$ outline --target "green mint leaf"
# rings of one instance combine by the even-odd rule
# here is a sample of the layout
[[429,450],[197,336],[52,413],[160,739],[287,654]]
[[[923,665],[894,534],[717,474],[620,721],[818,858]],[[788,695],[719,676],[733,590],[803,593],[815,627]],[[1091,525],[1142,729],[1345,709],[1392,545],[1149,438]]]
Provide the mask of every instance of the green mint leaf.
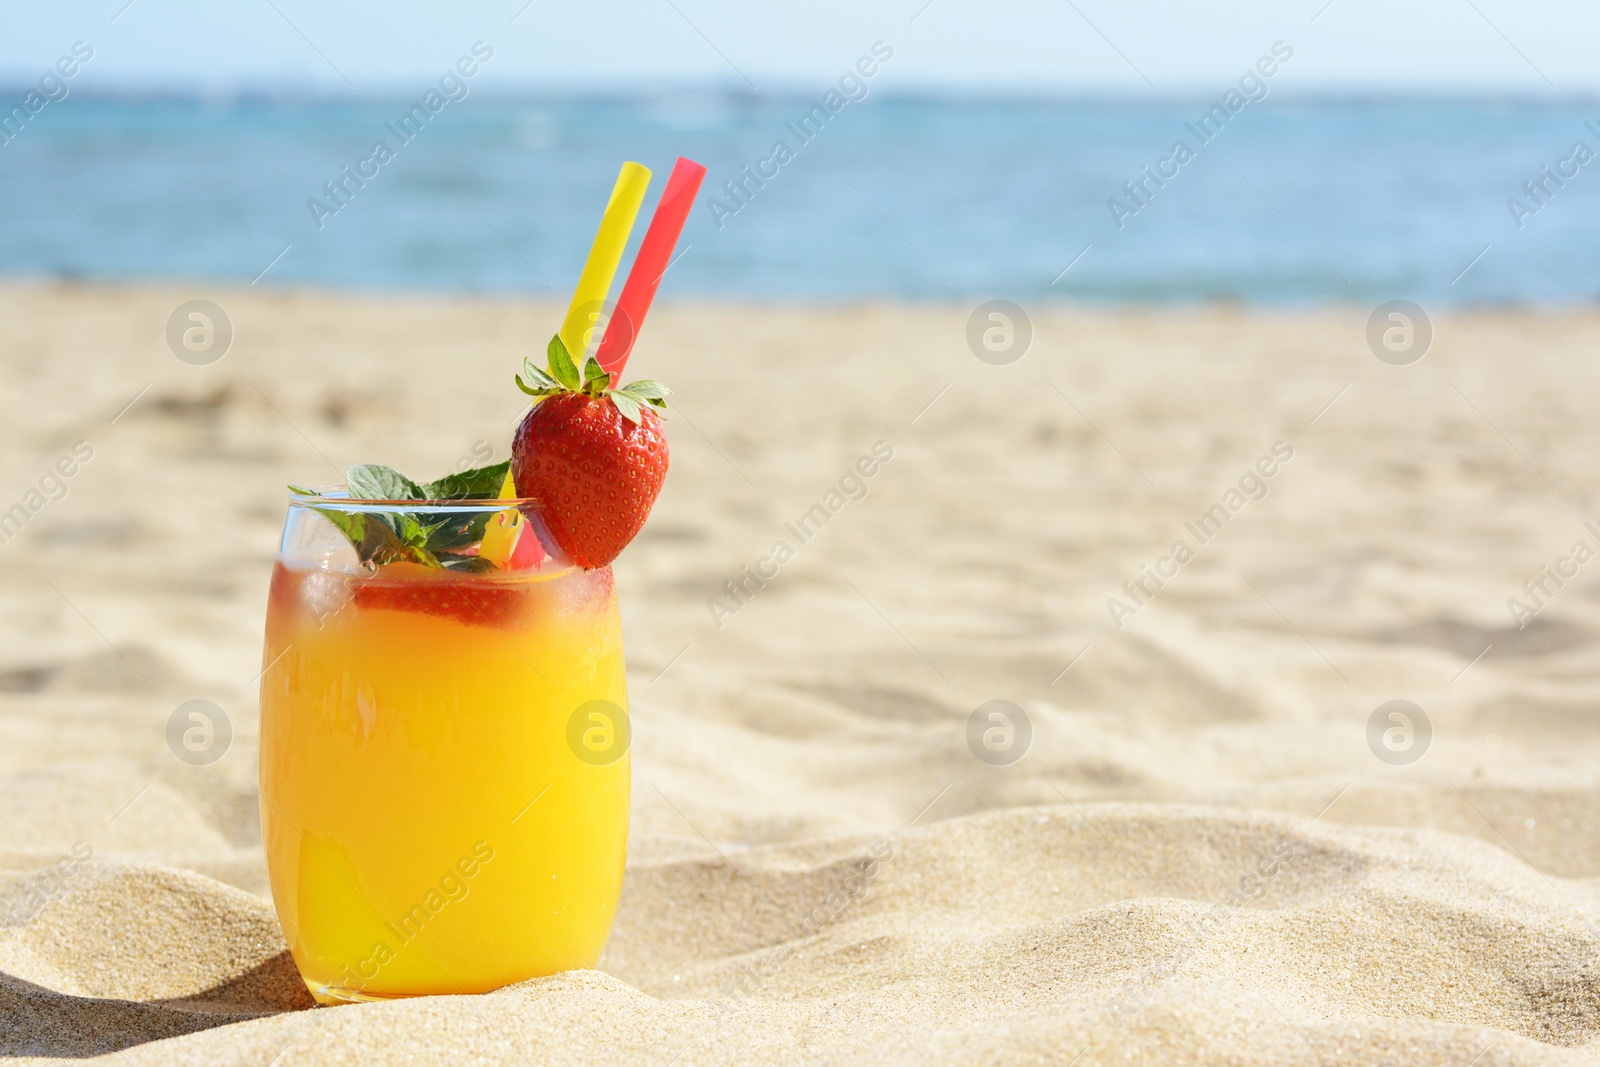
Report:
[[[359,512],[336,508],[313,507],[349,540],[361,563],[380,566],[396,562],[409,562],[430,568],[475,573],[496,569],[493,563],[471,554],[484,536],[491,514],[427,515],[404,511]],[[346,473],[352,500],[491,500],[497,497],[510,467],[509,461],[454,473],[421,486],[389,467],[370,464],[356,465]],[[317,495],[311,490],[292,485],[290,490],[305,495]]]
[[425,499],[434,500],[488,499],[497,498],[505,480],[509,467],[509,460],[500,463],[450,474],[421,486]]
[[350,467],[346,474],[346,484],[352,498],[384,500],[414,500],[423,499],[422,489],[415,482],[391,468],[375,464],[360,464]]
[[335,508],[312,508],[316,512],[324,517],[350,541],[364,563],[368,557],[361,552],[362,546],[366,539],[366,515],[359,513],[346,512]]
[[552,337],[547,349],[549,375],[567,389],[575,392],[580,390],[579,372],[559,334]]
[[315,490],[290,483],[287,488],[295,495],[315,497],[321,495]]
[[336,508],[312,508],[324,517],[349,540],[361,563],[377,565],[400,561],[414,562],[437,569],[442,565],[426,547],[405,543],[396,532],[396,524],[404,528],[407,522],[417,530],[407,530],[414,535],[422,529],[410,516],[377,515],[346,511]]
[[443,569],[459,572],[474,573],[483,573],[499,569],[493,562],[481,556],[454,556],[440,558],[440,563]]
[[356,542],[355,546],[361,561],[382,564],[401,557],[404,547],[392,527],[379,516],[373,515],[355,515],[364,521],[363,526],[364,534],[361,540]]
[[[442,563],[434,554],[424,547],[407,545],[400,552],[397,561],[412,562],[433,569],[442,569]],[[390,560],[383,560],[382,562],[390,562]]]
[[614,391],[609,396],[623,417],[632,423],[639,424],[641,420],[641,409],[638,401],[623,391]]
[[401,542],[408,548],[426,548],[429,540],[429,531],[412,514],[398,513],[391,517],[393,527]]
[[467,519],[456,519],[442,524],[429,532],[427,548],[442,559],[447,555],[464,551],[481,542],[487,525],[488,514],[484,513]]

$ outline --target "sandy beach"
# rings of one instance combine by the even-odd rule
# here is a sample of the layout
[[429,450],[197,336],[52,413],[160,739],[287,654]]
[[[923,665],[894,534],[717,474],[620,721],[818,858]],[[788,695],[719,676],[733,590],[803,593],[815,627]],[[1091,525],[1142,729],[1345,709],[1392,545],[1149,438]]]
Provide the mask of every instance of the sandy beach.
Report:
[[[661,305],[629,368],[673,386],[672,473],[648,527],[617,563],[633,716],[633,825],[623,902],[601,966],[470,996],[315,1009],[290,960],[269,899],[257,810],[257,693],[267,586],[290,482],[333,483],[347,464],[372,461],[427,475],[505,451],[522,403],[510,377],[559,319],[555,304],[155,287],[0,287],[0,514],[23,508],[0,540],[0,1054],[34,1063],[95,1056],[122,1064],[473,1063],[1306,1064],[1574,1064],[1600,1061],[1600,645],[1593,412],[1600,403],[1600,313],[1438,312],[1430,353],[1409,367],[1380,363],[1364,340],[1369,307],[1274,314],[1221,307],[1119,313],[1032,306],[1033,346],[1016,364],[987,366],[966,346],[968,307]],[[172,309],[196,296],[220,303],[235,330],[227,356],[203,367],[175,359],[163,335]],[[233,739],[218,762],[191,767],[168,750],[168,717],[189,699],[223,707]],[[999,699],[1023,709],[1024,754],[986,762],[974,710]],[[1374,710],[1397,699],[1422,709],[1402,752],[1386,746]]]

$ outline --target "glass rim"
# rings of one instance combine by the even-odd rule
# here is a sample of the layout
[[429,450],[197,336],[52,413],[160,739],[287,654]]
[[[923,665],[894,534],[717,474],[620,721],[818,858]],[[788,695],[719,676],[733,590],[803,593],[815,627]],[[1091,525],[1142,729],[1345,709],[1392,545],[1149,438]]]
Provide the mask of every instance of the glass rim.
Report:
[[315,487],[316,493],[311,495],[290,491],[289,502],[290,506],[322,507],[351,511],[470,511],[495,513],[509,510],[530,511],[543,511],[542,502],[537,498],[370,499],[350,497],[344,485]]

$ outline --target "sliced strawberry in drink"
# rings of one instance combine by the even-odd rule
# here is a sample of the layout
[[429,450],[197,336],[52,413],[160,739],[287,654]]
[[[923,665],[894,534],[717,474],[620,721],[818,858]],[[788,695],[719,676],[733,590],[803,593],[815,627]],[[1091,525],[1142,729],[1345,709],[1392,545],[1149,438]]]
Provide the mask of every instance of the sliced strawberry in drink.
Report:
[[534,598],[531,590],[525,586],[500,583],[474,575],[442,572],[407,563],[385,565],[375,577],[353,579],[354,604],[361,610],[389,610],[431,615],[449,619],[468,625],[501,628],[518,624],[530,609]]

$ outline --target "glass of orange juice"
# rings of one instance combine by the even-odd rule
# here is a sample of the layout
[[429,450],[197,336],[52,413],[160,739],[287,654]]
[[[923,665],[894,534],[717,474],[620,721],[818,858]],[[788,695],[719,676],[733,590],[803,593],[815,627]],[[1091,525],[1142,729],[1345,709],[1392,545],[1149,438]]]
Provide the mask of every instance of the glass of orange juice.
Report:
[[[630,795],[629,729],[619,614],[610,567],[580,570],[562,557],[528,500],[371,501],[330,493],[292,496],[269,598],[261,688],[260,807],[273,900],[293,957],[313,996],[325,1003],[488,991],[523,979],[596,964],[610,930],[623,878]],[[540,541],[518,566],[447,569],[410,562],[360,563],[347,533],[351,522],[453,524],[468,564],[485,532],[515,524]]]

